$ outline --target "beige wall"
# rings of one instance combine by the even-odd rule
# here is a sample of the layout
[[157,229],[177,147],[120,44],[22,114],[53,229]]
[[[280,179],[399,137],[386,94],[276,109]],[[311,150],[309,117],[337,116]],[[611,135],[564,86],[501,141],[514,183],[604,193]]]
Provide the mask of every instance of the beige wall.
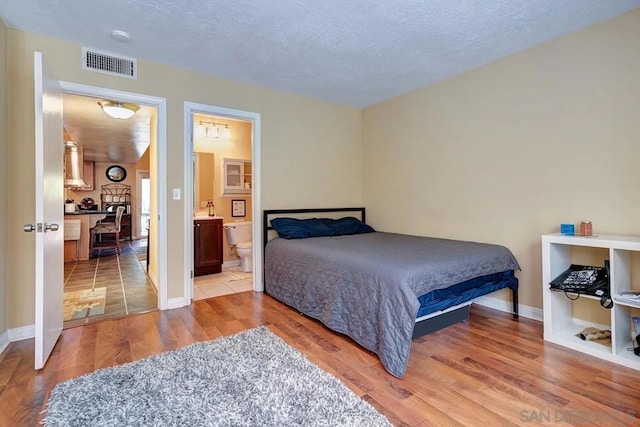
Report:
[[6,89],[7,85],[6,78],[7,56],[6,48],[7,46],[7,29],[2,19],[0,17],[0,336],[7,330],[7,318],[6,302],[7,266],[6,260],[7,250],[7,206],[8,202],[7,197],[7,162],[6,149],[8,141],[7,135],[6,116]]
[[[9,139],[14,142],[8,148],[9,165],[8,170],[8,198],[16,208],[9,212],[8,240],[12,242],[12,249],[8,256],[8,328],[34,324],[33,261],[34,241],[32,236],[20,231],[22,223],[28,221],[34,206],[33,97],[33,50],[41,50],[50,69],[61,80],[146,94],[167,98],[167,167],[158,165],[158,172],[167,175],[167,243],[170,252],[167,262],[169,298],[181,297],[183,292],[184,265],[184,220],[183,201],[175,201],[170,197],[172,188],[184,188],[184,163],[183,132],[183,110],[185,100],[260,113],[262,122],[262,208],[303,207],[357,205],[362,203],[361,129],[360,110],[286,93],[220,79],[142,60],[138,62],[138,80],[129,80],[81,70],[81,45],[8,29],[8,100],[13,107],[7,116],[9,125]],[[150,169],[153,177],[155,166],[152,159]]]
[[436,84],[363,110],[363,153],[364,199],[371,225],[381,230],[473,240],[503,244],[512,249],[521,264],[521,304],[541,308],[541,234],[558,231],[560,222],[593,221],[595,233],[640,235],[640,198],[637,188],[640,181],[640,39],[640,14],[637,10]]
[[145,171],[149,171],[150,165],[149,152],[150,154],[150,148],[147,148],[147,149],[142,156],[138,162],[137,161],[136,168],[138,170]]

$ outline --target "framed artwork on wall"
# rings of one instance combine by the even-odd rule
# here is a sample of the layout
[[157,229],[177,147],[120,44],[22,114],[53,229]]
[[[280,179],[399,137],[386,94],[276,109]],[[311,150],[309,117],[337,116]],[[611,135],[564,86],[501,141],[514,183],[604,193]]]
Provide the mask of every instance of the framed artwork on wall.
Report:
[[106,176],[110,181],[115,182],[120,182],[126,179],[127,174],[126,170],[123,166],[117,165],[111,165],[106,170]]
[[235,199],[231,201],[232,205],[232,217],[245,217],[246,215],[246,201],[244,200],[235,200]]

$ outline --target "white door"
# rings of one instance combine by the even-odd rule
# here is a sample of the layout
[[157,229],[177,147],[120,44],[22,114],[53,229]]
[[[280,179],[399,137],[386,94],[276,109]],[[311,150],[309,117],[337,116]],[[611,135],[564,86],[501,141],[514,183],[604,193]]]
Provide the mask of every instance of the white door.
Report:
[[35,108],[35,224],[24,227],[35,231],[35,369],[41,369],[45,364],[62,331],[63,321],[63,203],[63,171],[62,166],[63,154],[62,92],[58,82],[52,75],[43,63],[43,58],[41,52],[34,53]]

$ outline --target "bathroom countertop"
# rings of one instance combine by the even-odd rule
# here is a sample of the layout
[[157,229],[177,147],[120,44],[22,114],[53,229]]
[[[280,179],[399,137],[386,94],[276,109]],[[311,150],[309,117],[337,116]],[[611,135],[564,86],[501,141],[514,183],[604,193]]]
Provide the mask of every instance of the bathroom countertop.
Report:
[[199,216],[194,216],[194,220],[207,220],[220,219],[224,220],[224,217],[220,216],[215,216],[201,215],[203,216],[197,215]]

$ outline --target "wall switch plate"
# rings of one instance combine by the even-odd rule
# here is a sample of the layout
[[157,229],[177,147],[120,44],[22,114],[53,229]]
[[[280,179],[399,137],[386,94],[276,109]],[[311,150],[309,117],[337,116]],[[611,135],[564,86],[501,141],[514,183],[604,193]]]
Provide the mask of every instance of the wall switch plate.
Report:
[[180,200],[181,198],[181,189],[179,188],[174,188],[173,191],[173,200]]

